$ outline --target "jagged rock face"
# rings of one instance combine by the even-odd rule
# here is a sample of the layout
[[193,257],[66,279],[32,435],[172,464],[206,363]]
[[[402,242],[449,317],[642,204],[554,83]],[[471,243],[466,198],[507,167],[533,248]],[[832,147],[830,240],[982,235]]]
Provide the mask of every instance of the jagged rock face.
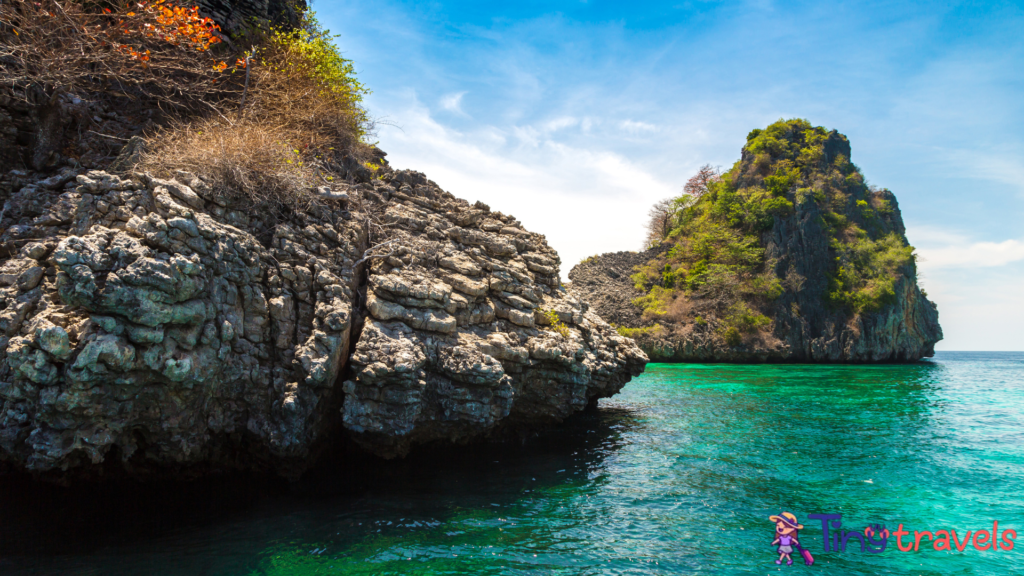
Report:
[[[897,277],[894,302],[877,312],[851,315],[841,310],[830,309],[823,298],[829,286],[825,274],[829,259],[828,239],[821,225],[820,211],[816,203],[797,205],[796,213],[766,235],[766,258],[778,260],[779,275],[791,264],[794,271],[807,279],[802,290],[782,298],[776,307],[774,333],[782,343],[778,352],[770,357],[825,362],[891,362],[914,361],[934,355],[934,345],[943,338],[936,305],[925,297],[916,281],[916,270],[913,264],[904,266]],[[891,218],[896,233],[905,238],[905,229],[895,195],[884,190],[876,194],[883,196],[892,208]],[[844,153],[849,156],[848,144]]]
[[[525,427],[561,419],[599,399],[616,393],[630,377],[641,373],[647,357],[629,340],[620,336],[575,295],[565,293],[558,277],[559,257],[540,235],[527,232],[512,218],[491,212],[483,205],[467,206],[416,174],[405,174],[397,190],[391,186],[381,190],[391,197],[383,220],[411,232],[410,242],[416,247],[384,259],[374,260],[368,275],[367,308],[370,314],[351,360],[355,377],[345,383],[344,423],[359,442],[382,454],[401,453],[414,443],[446,438],[460,439],[500,427]],[[554,311],[564,329],[561,334],[544,328],[552,323],[545,311]]]
[[[557,421],[600,397],[609,396],[642,370],[647,357],[559,286],[556,255],[539,236],[525,232],[512,219],[452,198],[420,175],[387,171],[387,179],[352,187],[346,194],[329,193],[287,224],[268,226],[261,214],[241,210],[197,178],[183,172],[173,181],[141,176],[126,180],[102,172],[62,173],[22,189],[6,201],[0,242],[6,253],[0,267],[0,459],[15,468],[59,476],[104,466],[139,474],[171,468],[190,472],[271,467],[293,477],[306,468],[318,451],[346,428],[366,447],[383,456],[398,455],[420,441],[469,439],[503,429]],[[367,224],[370,210],[383,215],[395,235],[391,257],[360,262],[369,241]],[[540,307],[553,308],[568,327],[568,338],[541,327]],[[357,202],[367,213],[345,205]]]
[[[302,462],[325,423],[323,406],[333,402],[334,385],[346,359],[353,327],[354,261],[363,246],[358,227],[310,225],[302,229],[279,225],[267,247],[243,230],[250,220],[244,213],[225,210],[200,181],[123,180],[97,171],[77,178],[78,186],[63,193],[27,186],[6,203],[19,223],[6,229],[1,241],[15,253],[0,268],[4,310],[0,313],[3,359],[0,369],[0,454],[28,470],[47,471],[100,463],[115,454],[127,464],[140,461],[194,465],[222,458],[269,458],[281,463]],[[237,449],[244,441],[260,447],[248,455]]]
[[10,88],[0,89],[0,170],[4,173],[11,169],[26,166],[36,170],[48,170],[59,164],[61,159],[59,152],[63,142],[62,135],[70,121],[72,114],[70,109],[60,105],[57,98],[51,98],[39,85],[34,85],[23,92],[24,100],[17,98]]

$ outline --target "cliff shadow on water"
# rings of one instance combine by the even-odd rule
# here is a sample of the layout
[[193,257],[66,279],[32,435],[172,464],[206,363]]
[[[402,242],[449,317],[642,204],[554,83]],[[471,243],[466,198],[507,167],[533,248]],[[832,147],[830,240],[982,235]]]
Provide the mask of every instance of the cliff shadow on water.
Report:
[[348,443],[341,443],[298,481],[290,482],[274,474],[241,473],[204,476],[198,480],[74,482],[66,486],[39,483],[27,475],[0,476],[0,570],[53,564],[56,570],[65,556],[68,568],[80,565],[81,557],[154,549],[167,554],[167,546],[201,547],[213,540],[229,540],[254,559],[275,536],[273,527],[284,524],[297,531],[316,531],[336,519],[356,516],[369,518],[398,509],[439,521],[465,510],[489,510],[512,503],[532,491],[547,489],[569,482],[584,481],[622,446],[622,436],[637,425],[637,417],[627,408],[608,407],[577,414],[559,425],[531,437],[515,441],[479,441],[459,447],[441,441],[419,447],[403,459],[384,460]]

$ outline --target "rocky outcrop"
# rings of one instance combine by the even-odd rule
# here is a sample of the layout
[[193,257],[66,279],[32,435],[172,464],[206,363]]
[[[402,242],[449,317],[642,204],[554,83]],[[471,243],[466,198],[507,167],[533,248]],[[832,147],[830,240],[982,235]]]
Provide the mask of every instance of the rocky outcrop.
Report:
[[[642,252],[620,252],[591,257],[575,266],[568,275],[574,289],[586,294],[597,313],[637,341],[653,362],[909,362],[934,355],[934,346],[942,337],[936,304],[928,300],[917,283],[916,266],[908,251],[906,261],[875,282],[892,282],[890,294],[861,309],[830,302],[829,291],[839,291],[837,280],[842,266],[863,265],[849,260],[849,245],[858,245],[857,259],[884,243],[906,247],[905,229],[896,198],[890,191],[867,187],[856,167],[849,164],[851,149],[846,137],[834,131],[827,134],[821,128],[819,163],[777,159],[778,152],[757,153],[744,146],[742,159],[733,167],[721,192],[752,199],[745,206],[734,202],[734,222],[766,196],[779,208],[756,233],[763,266],[753,283],[742,284],[730,294],[697,285],[692,272],[712,261],[710,257],[697,263],[673,260],[673,255],[690,251],[697,236],[707,247],[710,227],[681,227],[658,247]],[[672,293],[671,309],[644,313],[641,299],[652,292],[638,288],[636,273],[642,269],[658,271],[665,269],[663,294]],[[744,334],[736,330],[731,341],[725,337],[727,306],[746,300],[753,312],[763,314],[767,327]],[[785,143],[784,121],[768,128],[780,130],[779,140]],[[733,271],[739,267],[725,259],[719,270]],[[701,202],[712,206],[714,189]],[[812,146],[805,143],[804,156],[812,156]],[[791,184],[778,185],[785,173]],[[763,131],[754,130],[748,142]],[[712,210],[725,211],[718,202]],[[771,197],[764,192],[775,185]],[[761,296],[749,295],[757,288]]]
[[169,181],[142,174],[123,178],[94,170],[82,175],[68,169],[41,181],[19,175],[21,186],[4,204],[0,290],[0,457],[9,467],[58,476],[103,468],[134,472],[272,468],[291,476],[301,473],[323,447],[346,436],[378,455],[393,456],[428,441],[460,441],[553,423],[614,393],[642,370],[647,357],[559,284],[558,257],[541,235],[527,232],[512,218],[450,196],[420,174],[383,169],[372,181],[359,171],[362,182],[322,191],[312,204],[283,223],[248,209],[188,173]]
[[[383,214],[384,223],[411,231],[407,245],[386,258],[374,260],[368,274],[366,305],[369,316],[352,358],[353,378],[345,382],[344,426],[356,433],[356,440],[371,449],[402,454],[413,443],[446,438],[467,438],[502,424],[529,427],[566,416],[618,391],[631,376],[639,374],[646,359],[631,341],[620,336],[574,294],[566,293],[558,277],[559,259],[541,235],[526,232],[514,218],[491,212],[484,204],[467,205],[445,193],[418,174],[404,173],[395,182],[399,186],[384,189],[390,200]],[[569,329],[560,332],[551,330],[550,310],[557,315],[556,323]]]
[[635,268],[649,261],[658,253],[654,251],[607,253],[576,265],[568,274],[574,289],[585,293],[594,310],[609,322],[622,327],[640,330],[626,331],[654,362],[808,362],[841,363],[906,362],[933,356],[935,343],[942,338],[935,304],[926,299],[913,279],[903,278],[896,283],[896,303],[878,313],[850,316],[825,305],[822,295],[827,283],[820,272],[805,264],[797,268],[807,274],[805,287],[798,293],[783,297],[774,311],[771,336],[734,346],[727,345],[713,330],[703,329],[692,322],[666,323],[667,327],[643,330],[650,323],[641,319],[641,309],[632,302],[643,295],[630,278]]
[[[132,466],[152,463],[201,464],[217,458],[266,458],[300,468],[314,440],[329,424],[325,405],[335,402],[332,391],[345,362],[355,323],[352,307],[357,285],[352,265],[364,241],[357,227],[281,225],[267,247],[244,229],[252,223],[249,215],[231,210],[196,178],[182,177],[187,183],[154,179],[128,180],[92,171],[70,182],[68,189],[48,190],[46,185],[25,187],[8,201],[7,217],[16,222],[0,238],[11,254],[0,269],[0,284],[5,285],[0,323],[2,329],[0,449],[5,459],[29,470],[44,471],[100,464],[113,456]],[[250,454],[232,454],[247,442],[260,446]],[[321,206],[319,216],[328,216],[329,206]]]

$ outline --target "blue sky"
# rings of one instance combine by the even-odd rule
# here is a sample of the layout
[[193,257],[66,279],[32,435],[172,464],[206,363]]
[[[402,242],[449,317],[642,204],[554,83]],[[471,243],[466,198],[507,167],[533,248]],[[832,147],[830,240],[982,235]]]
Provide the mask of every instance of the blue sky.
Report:
[[421,170],[448,192],[518,217],[530,229],[544,234],[561,255],[563,273],[590,254],[641,248],[646,213],[653,202],[675,194],[701,163],[731,167],[748,132],[782,118],[801,117],[849,136],[854,159],[870,183],[891,189],[899,200],[911,243],[918,248],[922,284],[939,307],[945,338],[939,350],[1024,350],[1024,34],[1024,7],[1021,3],[841,2],[516,2],[504,6],[478,2],[319,2],[312,5],[373,93],[366,104],[380,122],[378,138],[393,167]]

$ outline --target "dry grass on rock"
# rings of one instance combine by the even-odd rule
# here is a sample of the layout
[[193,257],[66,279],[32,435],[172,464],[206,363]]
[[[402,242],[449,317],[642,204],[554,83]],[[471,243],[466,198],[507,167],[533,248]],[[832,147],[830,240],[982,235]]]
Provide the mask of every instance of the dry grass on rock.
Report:
[[151,139],[151,149],[143,155],[135,169],[163,176],[171,174],[176,170],[184,170],[199,175],[216,189],[245,197],[256,205],[276,199],[289,199],[290,203],[300,202],[318,182],[318,171],[300,160],[300,155],[286,142],[282,141],[283,130],[281,126],[269,125],[243,118],[232,119],[215,117],[177,124],[159,133],[157,137]]
[[334,186],[343,157],[361,164],[372,159],[371,148],[362,142],[374,127],[360,103],[366,90],[356,81],[351,63],[341,57],[329,37],[312,18],[307,18],[303,29],[292,31],[268,30],[252,34],[256,45],[248,64],[249,82],[244,94],[245,107],[174,123],[151,138],[150,148],[135,169],[160,173],[183,169],[204,177],[213,186],[243,197],[256,205],[275,202],[301,207],[311,199],[311,191],[321,186]]
[[[159,122],[145,132],[145,151],[120,170],[147,171],[163,177],[182,169],[201,176],[224,196],[234,196],[255,208],[270,202],[300,209],[313,198],[316,187],[333,185],[346,166],[363,166],[375,156],[364,142],[374,127],[361,103],[367,90],[357,81],[352,63],[342,57],[330,34],[319,25],[311,13],[305,14],[298,29],[284,29],[257,22],[232,44],[225,41],[216,25],[187,5],[177,6],[165,0],[140,5],[119,0],[107,7],[65,0],[44,0],[38,3],[17,0],[0,6],[0,87],[11,93],[45,90],[47,100],[57,102],[63,94],[102,104],[97,108],[123,112],[126,100],[136,108],[161,111]],[[86,129],[66,128],[63,134],[90,134],[90,115],[81,117]],[[127,141],[129,134],[113,133],[102,135],[114,141]]]
[[141,5],[120,0],[106,6],[62,0],[0,2],[0,85],[18,94],[31,86],[42,87],[50,96],[67,93],[96,98],[127,98],[140,104],[183,113],[208,113],[225,100],[234,100],[243,88],[221,64],[233,54],[222,40],[217,26],[194,11],[160,2]]

